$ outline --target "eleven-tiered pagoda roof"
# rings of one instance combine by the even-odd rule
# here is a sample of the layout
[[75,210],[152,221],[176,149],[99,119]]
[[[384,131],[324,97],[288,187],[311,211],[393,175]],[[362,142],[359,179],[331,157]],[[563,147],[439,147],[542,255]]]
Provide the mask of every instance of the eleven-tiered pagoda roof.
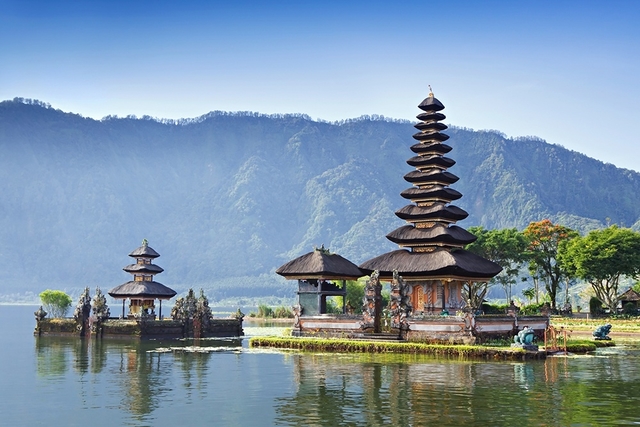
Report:
[[409,223],[400,227],[388,234],[387,238],[403,248],[378,256],[363,263],[358,267],[366,272],[379,271],[381,279],[390,280],[395,269],[403,278],[416,280],[420,279],[431,280],[446,279],[467,281],[471,280],[486,281],[493,277],[501,271],[501,267],[495,263],[462,249],[466,245],[477,239],[473,234],[454,224],[469,215],[464,210],[449,203],[461,198],[462,194],[448,186],[458,181],[458,177],[446,170],[456,164],[454,160],[444,156],[452,150],[451,146],[441,143],[449,139],[448,135],[440,133],[448,127],[440,122],[447,117],[438,111],[444,110],[444,105],[431,94],[418,106],[423,112],[416,117],[421,121],[414,126],[420,131],[412,136],[418,143],[411,146],[411,150],[417,154],[406,162],[417,169],[406,174],[404,179],[414,185],[400,194],[413,203],[398,210],[395,215]]

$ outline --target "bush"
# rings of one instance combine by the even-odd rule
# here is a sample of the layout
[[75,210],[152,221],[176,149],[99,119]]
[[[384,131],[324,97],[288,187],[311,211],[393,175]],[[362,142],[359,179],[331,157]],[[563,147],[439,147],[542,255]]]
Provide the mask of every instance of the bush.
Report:
[[273,316],[276,318],[292,318],[295,316],[294,315],[291,309],[283,306],[281,306],[276,308],[273,312]]
[[483,303],[481,308],[484,314],[506,314],[508,309],[509,305],[505,304],[493,304]]
[[72,304],[72,298],[63,291],[55,290],[50,290],[48,289],[39,294],[44,309],[49,315],[49,316],[54,318],[65,317]]
[[541,303],[537,304],[533,303],[535,304],[530,304],[523,307],[522,308],[520,312],[521,315],[534,315],[539,314],[541,313],[541,309],[545,304],[546,303]]
[[603,314],[603,307],[602,309],[603,304],[599,299],[594,296],[590,298],[589,305],[590,309],[590,313],[595,316]]
[[635,304],[631,302],[625,303],[622,309],[622,314],[628,316],[637,316],[638,312],[637,313],[637,308]]
[[273,309],[265,304],[259,304],[257,317],[264,318],[274,317]]

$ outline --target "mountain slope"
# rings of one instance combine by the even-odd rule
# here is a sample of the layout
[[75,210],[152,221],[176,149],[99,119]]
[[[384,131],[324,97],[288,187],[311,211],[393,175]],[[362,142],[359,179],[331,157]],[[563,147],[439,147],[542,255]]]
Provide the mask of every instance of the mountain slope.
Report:
[[[88,286],[109,289],[129,279],[121,268],[129,263],[127,255],[144,237],[162,255],[158,262],[166,271],[156,279],[180,291],[188,287],[204,287],[220,297],[293,290],[272,273],[279,265],[322,244],[357,263],[394,248],[384,235],[403,224],[392,212],[408,203],[398,194],[410,185],[401,178],[412,168],[406,164],[414,130],[410,122],[367,117],[336,123],[316,122],[303,115],[273,115],[214,112],[193,120],[173,121],[111,117],[98,121],[56,110],[37,102],[15,100],[0,103],[0,176],[2,187],[0,206],[0,294],[56,288],[73,290]],[[465,196],[455,203],[471,214],[460,226],[482,225],[488,228],[520,227],[547,217],[584,231],[610,222],[629,227],[640,219],[640,202],[634,198],[640,188],[640,174],[621,169],[535,138],[508,139],[497,132],[479,132],[454,127],[447,131],[453,151],[448,155],[458,163],[449,170],[461,178],[453,187]]]

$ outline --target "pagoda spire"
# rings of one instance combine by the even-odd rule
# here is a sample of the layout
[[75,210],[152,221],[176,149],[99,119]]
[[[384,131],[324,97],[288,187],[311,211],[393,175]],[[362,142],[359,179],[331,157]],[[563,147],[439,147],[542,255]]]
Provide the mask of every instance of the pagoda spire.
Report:
[[419,121],[413,126],[419,131],[412,136],[417,142],[409,148],[416,155],[407,160],[407,164],[415,168],[403,177],[412,186],[402,192],[401,196],[411,203],[396,211],[396,215],[407,223],[385,236],[391,241],[399,245],[401,249],[376,257],[361,264],[360,269],[371,272],[378,269],[382,280],[391,280],[394,269],[406,279],[453,280],[488,280],[500,272],[501,268],[496,264],[462,249],[466,245],[476,240],[475,235],[454,224],[468,216],[468,212],[450,203],[461,198],[462,194],[451,187],[459,178],[447,170],[457,162],[446,156],[453,148],[443,142],[449,139],[448,135],[442,132],[448,128],[442,121],[447,117],[441,112],[445,107],[434,95],[429,85],[429,95],[417,106],[422,112],[416,116]]

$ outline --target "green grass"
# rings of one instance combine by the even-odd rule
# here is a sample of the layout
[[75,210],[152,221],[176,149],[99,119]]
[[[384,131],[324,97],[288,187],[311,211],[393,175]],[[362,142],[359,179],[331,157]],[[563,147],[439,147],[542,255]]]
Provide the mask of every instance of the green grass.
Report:
[[305,351],[318,351],[348,353],[405,353],[467,358],[520,360],[533,356],[519,348],[464,345],[429,344],[410,342],[382,342],[327,338],[323,339],[313,338],[278,337],[252,337],[249,342],[250,347],[267,347]]

